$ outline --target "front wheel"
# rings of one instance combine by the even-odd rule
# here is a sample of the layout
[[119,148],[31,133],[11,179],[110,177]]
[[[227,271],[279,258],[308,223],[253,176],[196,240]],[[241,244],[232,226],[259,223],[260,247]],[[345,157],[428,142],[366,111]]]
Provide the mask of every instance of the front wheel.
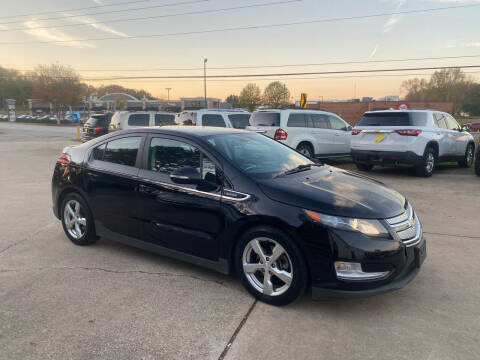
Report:
[[468,168],[472,165],[474,157],[474,148],[475,148],[473,144],[469,144],[467,147],[465,154],[463,159],[458,162],[459,166],[464,168]]
[[92,244],[98,240],[94,229],[93,218],[87,205],[81,196],[75,193],[70,193],[63,199],[61,208],[62,210],[62,225],[65,233],[72,242],[77,245],[88,245]]
[[246,289],[256,298],[270,304],[279,306],[288,304],[294,301],[304,293],[307,284],[308,274],[306,264],[300,251],[290,238],[280,231],[266,227],[259,227],[248,231],[243,235],[236,247],[235,256],[236,271]]
[[302,143],[298,145],[296,150],[309,158],[313,158],[314,156],[313,150],[311,146],[309,144],[305,143]]
[[424,156],[423,156],[421,165],[420,165],[416,167],[416,172],[417,176],[424,177],[428,177],[432,176],[436,166],[436,153],[434,149],[430,147],[425,150]]

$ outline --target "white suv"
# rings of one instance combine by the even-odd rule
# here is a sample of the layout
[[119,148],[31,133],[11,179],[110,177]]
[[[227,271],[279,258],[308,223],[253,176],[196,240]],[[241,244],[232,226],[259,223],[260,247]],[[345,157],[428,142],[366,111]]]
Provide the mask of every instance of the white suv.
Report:
[[338,116],[330,112],[311,110],[289,109],[283,109],[281,110],[262,110],[252,113],[250,120],[250,125],[246,129],[262,133],[295,149],[305,155],[311,158],[317,157],[321,158],[336,157],[350,155],[351,126]]
[[200,109],[202,110],[190,111],[184,111],[176,115],[175,122],[178,125],[186,125],[205,126],[222,127],[244,129],[249,123],[250,113],[244,110],[220,109]]
[[140,127],[156,126],[175,125],[175,113],[168,112],[146,111],[116,111],[112,117],[109,128],[110,131],[121,130]]
[[457,161],[461,167],[470,167],[473,160],[475,145],[472,135],[462,129],[462,128],[450,114],[433,110],[390,110],[386,111],[378,111],[366,112],[353,130],[351,146],[353,159],[359,169],[363,171],[370,171],[374,165],[393,165],[408,164],[416,167],[417,175],[426,177],[431,176],[437,163],[441,161]]

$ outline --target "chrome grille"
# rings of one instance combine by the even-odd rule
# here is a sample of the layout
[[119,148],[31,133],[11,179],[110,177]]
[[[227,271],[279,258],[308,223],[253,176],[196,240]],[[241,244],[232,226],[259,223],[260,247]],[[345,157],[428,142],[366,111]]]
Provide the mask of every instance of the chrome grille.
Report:
[[421,239],[422,232],[421,225],[417,217],[410,204],[408,204],[407,210],[402,214],[398,216],[392,218],[386,219],[386,221],[397,235],[402,242],[407,246],[412,246],[417,244]]

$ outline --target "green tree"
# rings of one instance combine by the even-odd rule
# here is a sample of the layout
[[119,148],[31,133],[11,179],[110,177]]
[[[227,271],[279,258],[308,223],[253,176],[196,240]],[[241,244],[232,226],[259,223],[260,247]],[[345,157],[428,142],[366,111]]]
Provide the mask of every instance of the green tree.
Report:
[[0,67],[0,108],[4,108],[3,107],[5,103],[5,99],[16,99],[16,106],[19,107],[26,106],[27,100],[32,97],[33,87],[31,79],[26,77],[17,70],[9,69],[4,68]]
[[407,80],[402,83],[401,87],[406,93],[405,99],[409,101],[423,101],[426,94],[426,90],[428,87],[428,82],[424,79],[415,78]]
[[254,111],[262,102],[261,89],[255,84],[249,82],[242,90],[239,97],[239,103],[242,108],[246,108],[250,111]]
[[286,86],[286,85],[278,81],[276,81],[271,83],[265,88],[263,98],[263,104],[269,107],[274,108],[280,108],[285,107],[289,105],[290,96],[290,92]]
[[474,84],[468,92],[465,97],[464,106],[463,110],[469,114],[470,115],[476,116],[480,115],[480,84]]
[[233,109],[234,108],[238,108],[240,105],[240,103],[239,96],[235,95],[232,94],[227,97],[225,101],[231,105]]

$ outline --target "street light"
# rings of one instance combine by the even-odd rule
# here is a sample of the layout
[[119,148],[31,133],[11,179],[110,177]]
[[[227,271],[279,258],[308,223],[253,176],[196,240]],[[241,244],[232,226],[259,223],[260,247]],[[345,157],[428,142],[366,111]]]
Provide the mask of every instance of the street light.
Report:
[[167,99],[169,102],[170,97],[169,96],[170,90],[173,88],[165,88],[166,91],[167,89]]
[[208,60],[206,57],[204,60],[204,96],[205,108],[208,108],[207,101],[207,96],[206,79],[206,64]]

